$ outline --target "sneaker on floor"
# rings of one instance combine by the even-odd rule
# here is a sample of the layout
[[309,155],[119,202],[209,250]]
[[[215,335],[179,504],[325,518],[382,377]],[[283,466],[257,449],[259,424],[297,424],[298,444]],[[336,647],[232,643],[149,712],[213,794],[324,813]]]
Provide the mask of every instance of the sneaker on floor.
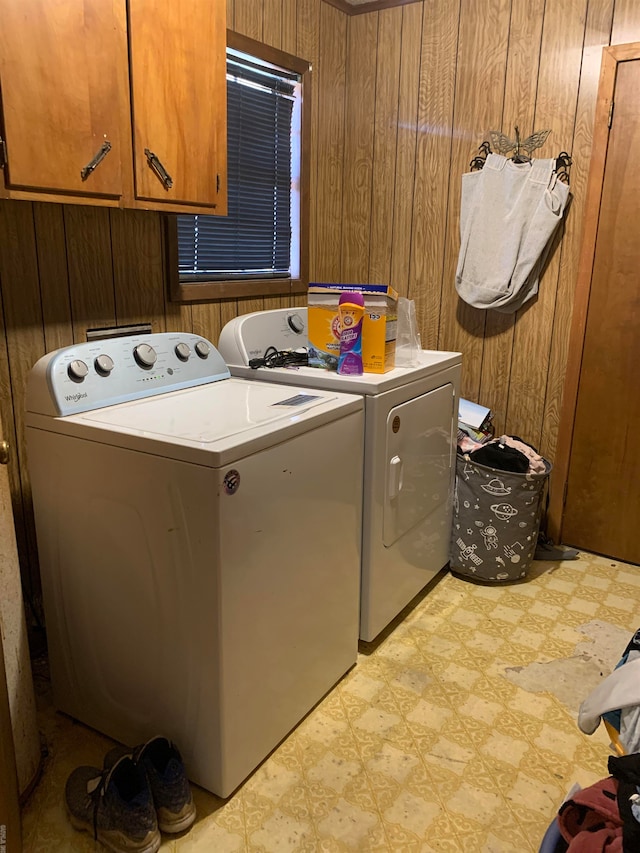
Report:
[[146,774],[152,794],[160,830],[166,833],[180,833],[191,827],[195,820],[196,810],[191,791],[180,753],[173,743],[165,737],[157,736],[129,751],[126,747],[117,747],[110,751],[105,758],[105,767],[108,767],[123,754],[129,754],[133,760]]
[[65,788],[65,801],[70,821],[75,829],[87,831],[109,849],[118,853],[156,853],[161,843],[156,813],[149,784],[144,773],[129,756],[122,756],[108,769],[102,770],[88,766],[82,766],[74,770],[67,780]]

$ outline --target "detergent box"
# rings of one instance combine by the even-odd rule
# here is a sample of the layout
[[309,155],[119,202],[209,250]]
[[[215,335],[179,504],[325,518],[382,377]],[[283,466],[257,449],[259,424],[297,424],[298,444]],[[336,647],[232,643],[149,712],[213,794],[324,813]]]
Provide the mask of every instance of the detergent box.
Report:
[[336,371],[340,352],[340,324],[338,306],[341,294],[348,292],[359,292],[364,296],[365,310],[362,331],[362,360],[364,373],[385,373],[395,367],[395,357],[397,318],[397,293],[391,286],[375,284],[344,284],[310,283],[308,291],[308,315],[309,365]]

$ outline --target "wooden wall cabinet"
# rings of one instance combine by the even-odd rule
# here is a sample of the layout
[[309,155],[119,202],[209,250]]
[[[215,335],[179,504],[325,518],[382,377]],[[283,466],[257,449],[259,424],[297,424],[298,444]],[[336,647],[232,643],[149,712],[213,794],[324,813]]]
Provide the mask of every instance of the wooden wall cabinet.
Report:
[[0,92],[2,101],[0,163],[4,161],[1,197],[187,212],[226,214],[226,0],[183,0],[179,3],[143,0],[0,0]]

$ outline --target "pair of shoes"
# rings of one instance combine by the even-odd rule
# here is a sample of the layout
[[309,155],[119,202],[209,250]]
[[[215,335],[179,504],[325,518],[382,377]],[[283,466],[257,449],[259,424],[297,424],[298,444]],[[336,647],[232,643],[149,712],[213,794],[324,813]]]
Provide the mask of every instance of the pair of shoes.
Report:
[[70,821],[75,829],[89,832],[107,848],[118,853],[156,853],[160,846],[161,840],[151,791],[143,770],[136,765],[130,756],[124,755],[108,769],[103,770],[89,766],[78,767],[70,774],[65,787],[65,800]]
[[188,829],[195,821],[195,806],[180,754],[176,747],[165,737],[156,737],[132,750],[117,746],[106,755],[103,769],[86,766],[75,769],[66,782],[65,799],[70,820],[75,829],[88,831],[107,848],[118,853],[156,853],[161,843],[160,832],[177,833]]
[[130,755],[136,765],[142,769],[146,775],[152,795],[160,831],[170,834],[179,833],[189,828],[195,821],[196,809],[180,753],[175,745],[165,737],[158,736],[134,748],[116,747],[107,754],[104,761],[105,767],[111,766],[124,755]]

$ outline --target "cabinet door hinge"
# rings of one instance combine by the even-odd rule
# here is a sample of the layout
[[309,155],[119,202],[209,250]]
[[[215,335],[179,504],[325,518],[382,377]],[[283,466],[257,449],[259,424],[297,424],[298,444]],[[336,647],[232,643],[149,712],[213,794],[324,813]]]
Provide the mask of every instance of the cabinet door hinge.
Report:
[[563,507],[566,505],[568,490],[568,481],[565,481],[563,491],[563,497],[562,501]]
[[608,128],[610,129],[612,126],[613,115],[614,109],[614,101],[612,100],[610,104],[608,119]]
[[0,136],[0,168],[4,169],[7,164],[7,152],[5,140]]
[[216,192],[219,193],[220,191],[220,176],[221,175],[217,174],[216,179]]

